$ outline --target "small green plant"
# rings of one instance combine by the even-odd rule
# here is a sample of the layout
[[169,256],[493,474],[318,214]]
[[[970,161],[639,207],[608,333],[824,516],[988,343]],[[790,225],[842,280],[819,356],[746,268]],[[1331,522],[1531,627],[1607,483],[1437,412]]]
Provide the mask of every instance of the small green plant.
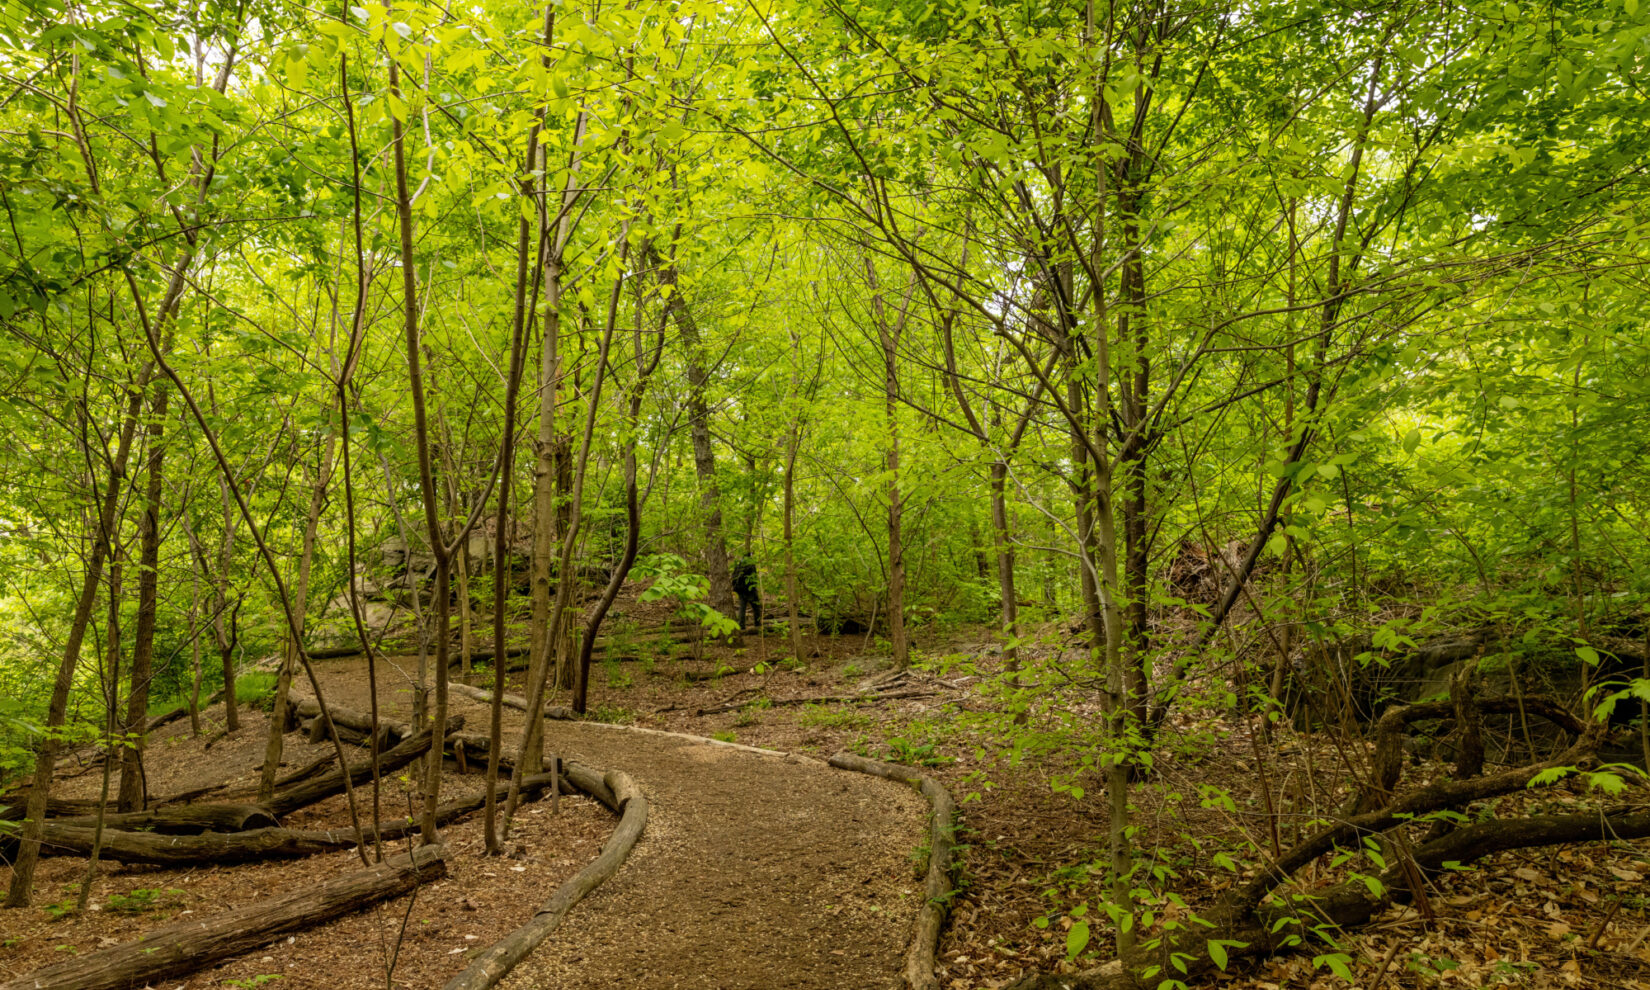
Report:
[[936,766],[951,762],[950,758],[939,754],[936,745],[932,742],[919,743],[897,736],[889,738],[886,744],[893,761],[910,765]]
[[139,888],[127,894],[110,894],[106,905],[107,909],[113,912],[125,914],[139,914],[168,905],[175,899],[184,895],[184,891],[175,888],[163,889],[149,889]]
[[632,686],[634,680],[623,668],[620,662],[615,658],[610,656],[604,658],[602,662],[607,685],[611,689],[623,689]]
[[598,706],[590,712],[588,718],[592,721],[614,724],[631,724],[637,719],[634,710],[612,705],[604,704]]
[[42,909],[48,914],[53,921],[59,921],[76,914],[77,901],[75,897],[68,897],[63,900],[43,905]]
[[652,579],[650,586],[637,597],[640,602],[667,600],[675,603],[677,615],[702,626],[712,639],[736,635],[740,630],[739,624],[701,600],[709,594],[709,580],[703,576],[686,572],[686,559],[674,554],[659,554],[642,558],[633,569],[635,576]]
[[736,742],[737,736],[736,732],[731,730],[713,732],[712,738],[718,741],[730,743]]
[[236,699],[242,704],[249,705],[267,712],[273,710],[274,695],[278,681],[277,673],[272,672],[255,671],[237,675],[235,680]]
[[850,662],[842,667],[842,674],[844,678],[850,679],[857,678],[863,675],[863,671],[857,664]]

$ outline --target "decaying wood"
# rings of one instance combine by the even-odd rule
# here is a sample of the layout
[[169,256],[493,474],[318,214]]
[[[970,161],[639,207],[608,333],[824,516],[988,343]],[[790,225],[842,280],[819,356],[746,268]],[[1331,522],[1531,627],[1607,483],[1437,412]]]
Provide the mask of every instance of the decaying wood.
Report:
[[906,767],[867,759],[839,752],[827,761],[834,767],[868,774],[908,785],[920,791],[931,805],[929,849],[922,904],[919,910],[911,943],[906,954],[902,977],[909,990],[931,990],[936,987],[935,960],[938,940],[954,889],[952,881],[952,865],[955,842],[956,806],[948,790],[935,779]]
[[[328,715],[336,728],[354,730],[364,740],[372,730],[372,719],[369,713],[328,705]],[[320,709],[314,700],[294,693],[289,695],[288,705],[300,719],[313,719],[320,717]],[[412,733],[410,723],[380,717],[378,721],[379,731],[391,739],[405,739]]]
[[[100,858],[122,862],[174,866],[241,863],[272,859],[299,858],[358,845],[352,829],[332,832],[294,830],[275,826],[234,833],[211,832],[193,835],[170,835],[110,829],[103,830]],[[92,848],[95,828],[49,821],[44,824],[41,855],[87,855]]]
[[[266,808],[253,804],[196,803],[172,806],[139,812],[106,814],[103,818],[105,828],[132,831],[144,831],[168,835],[192,835],[208,832],[238,832],[277,825],[278,821]],[[96,820],[96,815],[78,815],[54,819],[58,825],[92,827]]]
[[625,861],[644,830],[647,817],[647,800],[627,774],[610,770],[605,776],[604,783],[622,810],[621,821],[597,858],[560,886],[530,921],[484,951],[462,972],[447,983],[444,990],[482,990],[495,986],[560,924],[570,910],[585,896],[614,874]]
[[825,695],[779,698],[771,698],[760,696],[739,700],[697,710],[696,714],[700,716],[737,710],[759,704],[773,707],[810,704],[852,704],[930,696],[935,692],[922,688],[912,688],[901,690],[848,695]]
[[393,857],[382,864],[334,878],[273,900],[263,900],[219,915],[177,923],[149,933],[141,939],[60,962],[0,986],[0,990],[124,990],[197,971],[217,961],[255,949],[287,933],[318,925],[385,899],[398,896],[446,874],[447,856],[444,846],[431,845]]
[[[449,682],[449,691],[460,694],[478,701],[491,704],[492,692],[482,688],[455,682]],[[571,709],[561,706],[546,706],[543,712],[545,718],[568,720],[578,718]],[[503,705],[524,712],[528,711],[529,703],[524,697],[504,692],[501,699]]]
[[[359,846],[363,840],[353,829],[303,830],[268,826],[238,832],[185,835],[167,835],[105,828],[100,857],[120,862],[175,866],[240,863],[276,859],[299,858]],[[42,847],[42,855],[87,855],[93,846],[94,828],[53,821],[46,823]],[[437,808],[437,826],[444,826],[479,811],[484,801],[484,791],[444,803]],[[376,834],[370,827],[364,829],[366,841],[399,839],[418,832],[418,822],[403,819],[384,823]],[[533,798],[553,787],[551,773],[528,776],[521,785],[524,798]],[[565,786],[576,786],[564,773]]]
[[[265,805],[278,818],[343,791],[345,787],[345,776],[335,768],[326,773],[278,790]],[[410,764],[431,747],[432,739],[430,730],[425,730],[406,739],[380,754],[379,767],[380,774],[387,774]],[[349,786],[361,785],[372,779],[373,771],[371,756],[363,755],[351,762],[348,777]],[[453,719],[448,724],[461,723],[462,719]]]

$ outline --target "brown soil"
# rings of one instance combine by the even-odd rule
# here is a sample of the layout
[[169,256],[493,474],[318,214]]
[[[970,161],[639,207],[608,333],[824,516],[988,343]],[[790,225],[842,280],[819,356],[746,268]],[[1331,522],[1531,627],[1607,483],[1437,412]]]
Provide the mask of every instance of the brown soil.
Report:
[[[634,778],[651,802],[646,832],[620,873],[574,909],[566,922],[505,983],[512,988],[763,988],[895,988],[921,890],[914,870],[926,822],[927,803],[913,791],[887,782],[830,768],[817,760],[766,754],[609,725],[547,721],[546,750],[599,767],[624,770]],[[356,707],[367,700],[359,662],[339,661],[318,666],[324,689],[336,703]],[[450,710],[476,729],[487,724],[486,705],[454,696]],[[381,680],[381,703],[388,707],[407,696],[401,687]],[[521,713],[506,709],[506,739],[519,736]]]
[[[445,828],[443,837],[453,855],[448,876],[415,893],[291,937],[187,978],[164,981],[167,990],[263,985],[288,990],[384,990],[387,956],[395,953],[394,988],[438,987],[465,965],[470,955],[524,923],[549,892],[593,858],[615,825],[613,815],[593,801],[577,796],[562,799],[559,815],[551,815],[548,800],[524,807],[511,837],[509,857],[483,858],[480,816]],[[86,866],[84,858],[45,858],[37,872],[35,908],[5,913],[0,981],[94,949],[129,940],[171,921],[223,911],[282,894],[362,865],[357,853],[344,851],[302,859],[194,869],[163,869],[107,863],[93,887],[92,912],[55,921],[45,905],[72,905]],[[192,739],[187,723],[169,727],[153,742],[148,762],[151,790],[161,795],[226,779],[255,784],[268,722],[262,712],[245,710],[239,732],[206,746],[215,731]],[[289,816],[285,825],[335,829],[349,824],[342,796]],[[293,768],[332,752],[332,745],[310,746],[291,733],[284,751]],[[399,780],[390,780],[382,803],[386,820],[407,814],[409,797]],[[60,787],[64,796],[96,796],[101,774],[85,772]],[[480,777],[448,778],[451,795],[479,790]],[[370,814],[367,788],[357,788],[363,816]],[[221,722],[221,708],[208,713],[211,722]],[[9,882],[9,869],[0,869],[0,883]]]
[[[632,773],[653,802],[648,829],[628,864],[581,904],[508,983],[509,987],[892,988],[910,927],[926,805],[912,791],[809,761],[840,749],[928,767],[959,799],[966,850],[953,915],[941,938],[938,977],[947,990],[1002,987],[1028,970],[1067,970],[1110,954],[1102,923],[1084,961],[1064,960],[1065,931],[1074,905],[1099,903],[1106,824],[1102,789],[1063,746],[1056,756],[1006,751],[986,679],[993,673],[987,634],[961,634],[949,648],[966,665],[949,668],[929,641],[918,696],[862,704],[762,705],[699,716],[725,702],[852,694],[888,668],[864,637],[807,637],[799,666],[782,635],[668,649],[660,659],[597,662],[590,687],[593,717],[787,751],[790,759],[629,731],[598,723],[547,722],[546,750]],[[1342,943],[1358,986],[1368,986],[1391,954],[1384,987],[1593,986],[1650,990],[1650,904],[1641,891],[1650,874],[1650,842],[1506,854],[1441,882],[1432,899],[1436,921],[1399,909]],[[1344,752],[1331,741],[1282,730],[1269,745],[1254,746],[1247,725],[1189,717],[1171,721],[1153,780],[1135,790],[1139,846],[1173,871],[1155,896],[1160,919],[1186,917],[1165,895],[1180,892],[1195,910],[1237,879],[1210,859],[1214,850],[1267,846],[1266,809],[1274,802],[1284,843],[1338,802]],[[562,816],[524,814],[530,873],[479,858],[475,821],[447,830],[460,853],[453,877],[420,896],[397,972],[397,986],[439,986],[473,947],[506,933],[592,855],[614,820],[587,802],[567,802]],[[379,933],[400,926],[405,901],[316,930],[177,986],[205,987],[279,971],[283,986],[383,987]],[[162,911],[234,905],[355,862],[339,854],[302,862],[206,871],[164,879],[159,871],[119,871],[97,893],[177,886],[196,899]],[[246,783],[263,749],[262,718],[253,713],[241,732],[206,749],[201,741],[157,742],[152,752],[151,791],[161,795],[236,774]],[[8,915],[0,967],[15,972],[58,957],[57,943],[83,951],[103,938],[127,938],[156,922],[109,916],[52,924],[33,911]],[[1314,951],[1234,967],[1232,973],[1193,984],[1259,990],[1346,987],[1311,959]],[[1074,689],[1022,731],[1062,737],[1097,714],[1095,700]],[[360,660],[318,664],[330,702],[358,709],[368,704]],[[384,709],[404,714],[416,659],[394,658],[378,670]],[[57,860],[43,867],[42,902],[79,876],[83,861]],[[1597,795],[1559,790],[1503,800],[1505,814],[1524,801],[1597,802]],[[474,732],[486,730],[486,707],[455,696],[452,707]],[[620,601],[627,621],[643,629],[657,622],[661,608]],[[1237,809],[1201,806],[1200,787],[1227,787]],[[92,796],[98,777],[83,767],[62,793]],[[335,800],[296,824],[343,823]],[[331,750],[295,744],[287,752],[294,767]],[[521,714],[505,709],[507,739],[520,734]],[[1308,870],[1308,881],[1329,881],[1327,863]],[[616,655],[645,655],[660,648],[651,643]],[[1262,757],[1272,787],[1257,785]]]

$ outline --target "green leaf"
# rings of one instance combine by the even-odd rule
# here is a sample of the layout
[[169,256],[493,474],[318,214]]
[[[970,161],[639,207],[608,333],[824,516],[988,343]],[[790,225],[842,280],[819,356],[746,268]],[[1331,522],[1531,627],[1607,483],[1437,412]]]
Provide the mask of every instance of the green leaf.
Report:
[[1076,921],[1068,931],[1066,939],[1066,956],[1068,960],[1074,959],[1086,949],[1090,940],[1090,931],[1089,924],[1084,921]]

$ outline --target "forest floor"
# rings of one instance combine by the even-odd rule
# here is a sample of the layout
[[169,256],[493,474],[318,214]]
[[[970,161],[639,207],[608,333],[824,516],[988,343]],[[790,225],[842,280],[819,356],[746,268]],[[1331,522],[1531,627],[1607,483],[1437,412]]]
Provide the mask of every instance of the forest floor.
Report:
[[[856,697],[889,676],[890,660],[868,637],[807,636],[799,662],[775,630],[731,643],[618,650],[591,671],[591,721],[546,721],[546,751],[632,774],[651,801],[649,824],[633,856],[506,982],[507,987],[894,988],[920,884],[914,872],[927,808],[914,791],[816,763],[839,749],[918,766],[947,783],[959,801],[965,846],[959,892],[940,944],[939,986],[955,990],[1003,987],[1025,971],[1070,971],[1062,933],[1080,903],[1098,909],[1107,825],[1100,782],[1071,755],[1045,754],[1040,745],[1094,720],[1098,709],[1081,699],[1033,714],[1017,751],[1004,750],[990,682],[999,661],[983,632],[926,637],[918,668],[899,679],[896,697]],[[1650,990],[1650,843],[1508,852],[1438,882],[1428,916],[1400,907],[1340,942],[1351,984],[1313,961],[1324,949],[1234,966],[1203,985],[1248,990],[1348,987],[1591,987]],[[443,831],[457,852],[450,875],[417,894],[307,932],[166,987],[253,986],[383,988],[385,961],[406,921],[395,969],[395,987],[438,987],[476,951],[521,924],[561,881],[593,857],[615,820],[585,798],[564,798],[558,816],[541,799],[520,814],[507,860],[482,859],[479,815]],[[1215,864],[1214,853],[1245,841],[1264,849],[1271,819],[1285,844],[1334,799],[1341,757],[1332,741],[1280,727],[1267,742],[1254,729],[1188,708],[1165,735],[1152,780],[1135,789],[1139,847],[1170,873],[1154,907],[1160,918],[1184,918],[1169,889],[1195,910],[1242,876]],[[200,871],[107,866],[93,891],[99,912],[60,921],[43,909],[5,913],[0,973],[14,975],[136,934],[186,913],[224,910],[355,866],[352,852]],[[237,734],[190,737],[186,722],[163,729],[149,751],[150,792],[161,794],[256,772],[268,723],[249,709]],[[330,704],[366,707],[364,663],[345,659],[316,664]],[[48,859],[40,869],[37,904],[62,903],[85,870],[83,859]],[[411,658],[392,658],[380,672],[380,704],[401,715],[410,703]],[[1502,804],[1591,807],[1596,796],[1563,785]],[[347,825],[341,797],[290,817],[299,828]],[[100,776],[88,764],[67,768],[63,796],[96,796]],[[773,756],[623,728],[661,729],[778,751]],[[288,735],[287,763],[296,768],[330,751]],[[455,694],[451,711],[484,732],[486,706]],[[658,608],[624,600],[622,622],[645,626]],[[1105,959],[1111,948],[1098,921],[1089,955]],[[386,815],[406,812],[406,795],[385,798]],[[458,792],[478,786],[474,776],[448,780]],[[519,729],[521,714],[506,708],[507,735]],[[1304,879],[1335,875],[1321,862]],[[206,720],[221,729],[221,708]]]

